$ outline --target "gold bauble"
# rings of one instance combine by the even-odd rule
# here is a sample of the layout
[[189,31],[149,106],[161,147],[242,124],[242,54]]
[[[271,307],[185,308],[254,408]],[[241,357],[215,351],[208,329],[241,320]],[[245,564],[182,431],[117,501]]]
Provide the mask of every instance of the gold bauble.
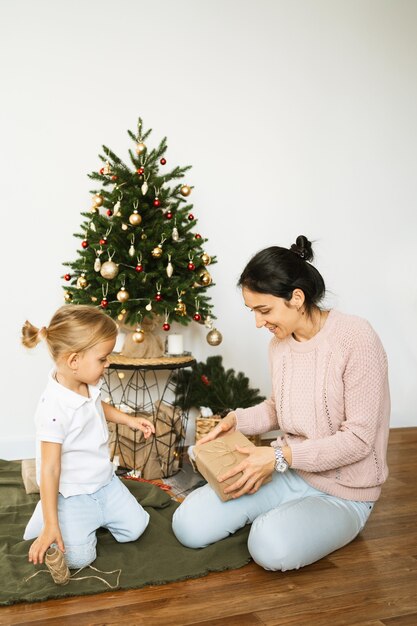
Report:
[[145,338],[145,334],[143,330],[141,329],[136,329],[132,336],[132,340],[136,343],[141,343],[143,342]]
[[206,337],[208,343],[212,346],[216,346],[220,344],[221,343],[223,338],[221,333],[215,328],[212,328],[214,329],[210,330]]
[[125,287],[122,287],[118,292],[116,296],[118,301],[121,302],[126,302],[129,298],[130,296],[128,292]]
[[95,194],[93,197],[93,206],[96,207],[102,206],[104,201],[104,197],[103,196],[99,194]]
[[207,286],[211,284],[212,280],[212,278],[209,272],[205,270],[199,274],[199,281],[202,285]]
[[211,258],[207,253],[203,253],[201,256],[201,259],[204,265],[207,265],[211,263]]
[[143,153],[146,149],[146,145],[142,142],[139,142],[136,146],[136,153],[139,155]]
[[133,210],[135,211],[129,216],[129,221],[131,225],[137,226],[141,224],[142,220],[142,218],[140,214],[139,214],[137,210]]
[[191,192],[191,188],[187,185],[182,185],[180,189],[180,193],[184,196],[189,196]]
[[88,282],[85,276],[85,274],[80,274],[82,275],[78,277],[76,283],[77,288],[84,289],[88,286]]
[[163,251],[161,246],[158,246],[154,248],[151,253],[154,258],[160,258],[162,255]]
[[119,271],[119,268],[117,264],[112,261],[107,261],[102,264],[100,271],[101,276],[109,280],[110,280],[116,277]]
[[71,302],[73,298],[72,294],[69,292],[65,292],[64,299],[67,302]]

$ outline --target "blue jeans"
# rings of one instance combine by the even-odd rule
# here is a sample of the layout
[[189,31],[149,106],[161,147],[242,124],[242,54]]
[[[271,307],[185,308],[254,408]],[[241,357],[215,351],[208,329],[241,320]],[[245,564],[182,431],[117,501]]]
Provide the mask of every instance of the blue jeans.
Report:
[[[96,559],[96,530],[101,527],[107,528],[118,542],[128,542],[137,540],[147,527],[149,520],[149,515],[142,507],[118,477],[114,475],[111,482],[94,493],[72,496],[65,498],[59,494],[58,499],[58,519],[65,547],[65,559],[69,568],[79,568],[87,566]],[[23,535],[25,540],[36,538],[41,532],[43,525],[41,502],[39,501]]]
[[267,570],[278,570],[283,571],[300,568],[316,561],[352,541],[363,528],[373,508],[373,502],[351,501],[331,496],[310,486],[291,469],[281,474],[274,472],[271,482],[264,485],[254,494],[223,502],[208,484],[191,493],[175,512],[173,519],[173,531],[179,541],[189,548],[201,548],[225,538],[247,524],[252,524],[248,540],[248,549],[254,561]]

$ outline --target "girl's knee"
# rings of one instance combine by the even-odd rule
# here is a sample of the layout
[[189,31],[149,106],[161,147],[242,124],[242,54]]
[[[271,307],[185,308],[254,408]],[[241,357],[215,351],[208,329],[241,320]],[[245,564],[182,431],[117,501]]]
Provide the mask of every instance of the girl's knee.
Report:
[[117,541],[122,543],[135,541],[143,534],[147,527],[149,523],[150,517],[148,513],[142,508],[137,515],[129,521],[129,525],[127,525],[123,530],[118,533],[116,537]]
[[96,557],[96,546],[94,541],[93,543],[71,546],[66,546],[65,556],[65,560],[69,569],[78,569],[86,567],[95,561]]

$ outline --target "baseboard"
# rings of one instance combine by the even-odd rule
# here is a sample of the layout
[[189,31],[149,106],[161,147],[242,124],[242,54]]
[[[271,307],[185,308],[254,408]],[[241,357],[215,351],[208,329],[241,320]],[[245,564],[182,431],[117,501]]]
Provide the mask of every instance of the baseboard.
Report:
[[35,456],[35,438],[27,438],[23,439],[0,439],[0,458],[6,460],[16,460],[34,458]]

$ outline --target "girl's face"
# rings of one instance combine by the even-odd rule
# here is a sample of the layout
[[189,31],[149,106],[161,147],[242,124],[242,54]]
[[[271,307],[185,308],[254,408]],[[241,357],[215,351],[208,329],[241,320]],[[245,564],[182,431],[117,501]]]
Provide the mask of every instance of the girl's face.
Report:
[[83,352],[78,354],[78,358],[77,367],[75,375],[76,379],[80,382],[91,385],[97,385],[105,370],[109,365],[108,357],[112,351],[116,341],[116,337],[99,343]]
[[273,295],[254,292],[243,286],[242,293],[246,307],[249,307],[254,313],[257,328],[265,327],[279,339],[281,340],[291,335],[296,333],[300,323],[300,314],[298,310],[303,303],[302,301],[298,302],[298,295],[294,293],[290,301],[288,301]]

